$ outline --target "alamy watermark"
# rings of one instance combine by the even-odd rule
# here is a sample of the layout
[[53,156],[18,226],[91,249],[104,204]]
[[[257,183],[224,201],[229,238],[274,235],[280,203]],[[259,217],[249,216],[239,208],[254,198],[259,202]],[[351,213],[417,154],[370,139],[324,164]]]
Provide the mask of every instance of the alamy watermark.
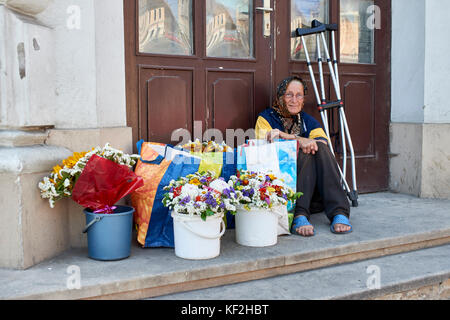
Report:
[[367,9],[366,13],[371,15],[367,18],[366,23],[366,25],[369,30],[380,29],[381,29],[381,10],[379,6],[375,5],[370,5]]
[[66,25],[69,30],[80,30],[81,28],[81,9],[79,5],[71,5],[67,7],[66,12],[68,16],[66,20]]
[[381,287],[381,271],[379,266],[375,265],[371,265],[367,267],[366,272],[366,273],[370,275],[367,279],[366,282],[366,287],[371,290],[376,289],[380,289]]
[[67,267],[66,272],[69,275],[66,280],[66,285],[67,289],[71,290],[76,289],[81,289],[81,270],[79,266],[75,265],[71,265]]

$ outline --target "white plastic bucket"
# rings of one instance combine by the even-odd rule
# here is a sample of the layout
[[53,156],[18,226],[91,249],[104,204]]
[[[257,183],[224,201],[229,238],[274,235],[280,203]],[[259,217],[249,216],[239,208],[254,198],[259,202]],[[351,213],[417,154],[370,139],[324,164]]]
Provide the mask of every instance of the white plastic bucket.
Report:
[[195,260],[208,259],[216,257],[220,254],[220,240],[226,229],[223,219],[223,215],[217,216],[207,217],[205,222],[200,216],[190,216],[183,214],[172,212],[174,232],[175,255],[181,258]]
[[278,229],[278,214],[270,209],[257,208],[253,208],[249,211],[241,207],[238,207],[236,212],[235,221],[235,235],[237,243],[245,246],[256,247],[262,247],[275,245],[277,243]]

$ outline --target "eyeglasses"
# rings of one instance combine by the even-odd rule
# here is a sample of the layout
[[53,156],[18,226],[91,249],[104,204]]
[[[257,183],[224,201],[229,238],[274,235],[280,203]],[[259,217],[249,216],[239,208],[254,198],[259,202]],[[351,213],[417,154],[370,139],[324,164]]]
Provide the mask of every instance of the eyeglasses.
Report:
[[298,99],[296,100],[302,100],[304,97],[304,95],[298,94],[295,95],[292,93],[287,93],[286,92],[285,97],[290,100],[294,98],[294,96]]

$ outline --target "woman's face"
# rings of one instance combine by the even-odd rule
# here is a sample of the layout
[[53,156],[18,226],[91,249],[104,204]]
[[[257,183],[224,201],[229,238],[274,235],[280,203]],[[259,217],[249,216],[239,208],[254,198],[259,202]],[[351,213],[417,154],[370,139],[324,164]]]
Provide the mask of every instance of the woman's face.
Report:
[[293,115],[298,114],[302,110],[304,103],[304,89],[302,83],[294,80],[290,82],[283,97],[286,107],[290,114]]

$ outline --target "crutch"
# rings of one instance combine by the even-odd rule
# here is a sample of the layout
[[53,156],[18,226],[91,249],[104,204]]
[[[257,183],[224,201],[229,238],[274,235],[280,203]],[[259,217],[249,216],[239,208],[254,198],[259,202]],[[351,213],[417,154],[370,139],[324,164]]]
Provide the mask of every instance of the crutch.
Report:
[[[297,28],[292,37],[300,37],[305,53],[306,60],[319,110],[326,134],[330,142],[328,145],[334,156],[334,152],[330,137],[327,110],[332,110],[337,108],[339,113],[339,124],[342,144],[343,164],[343,171],[337,163],[343,187],[352,203],[353,208],[358,206],[358,194],[356,180],[355,155],[351,138],[344,110],[344,103],[341,97],[339,81],[338,62],[336,56],[335,33],[338,29],[337,24],[323,24],[314,19],[310,28]],[[305,39],[304,36],[316,34],[316,41],[318,61],[320,92],[320,96],[317,86]],[[337,99],[336,101],[327,101],[325,91],[322,62],[321,43],[322,42],[333,85]],[[351,156],[352,182],[353,190],[350,189],[346,180],[347,152],[347,141]],[[332,50],[333,60],[331,60],[325,35],[325,31],[331,31]]]

